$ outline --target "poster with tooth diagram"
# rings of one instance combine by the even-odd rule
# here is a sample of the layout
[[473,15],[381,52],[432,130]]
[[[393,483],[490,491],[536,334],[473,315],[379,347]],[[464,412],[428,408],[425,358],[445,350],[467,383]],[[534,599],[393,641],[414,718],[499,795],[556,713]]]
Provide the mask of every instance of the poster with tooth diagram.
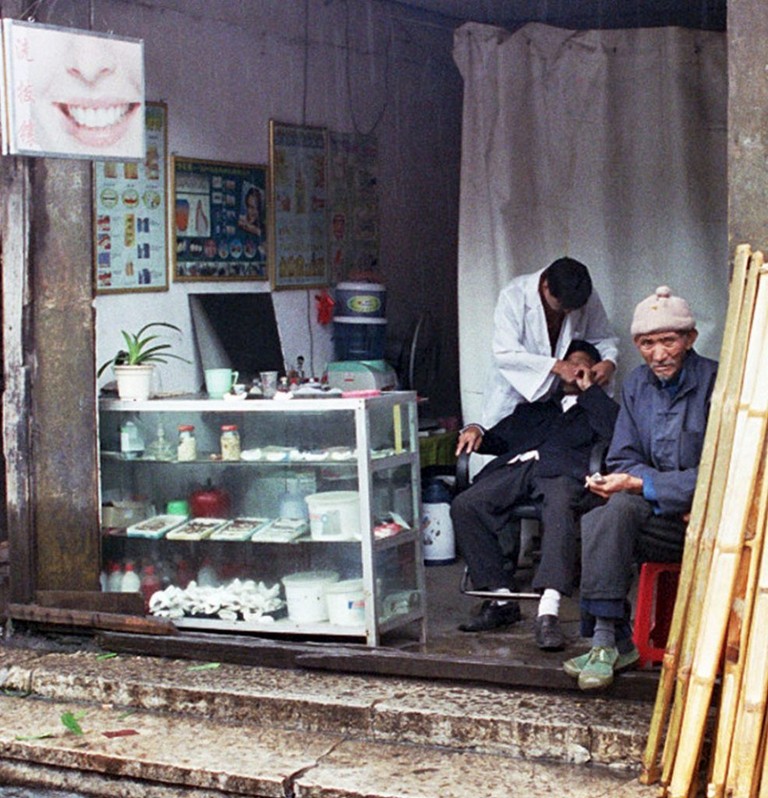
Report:
[[141,160],[144,152],[144,54],[142,41],[93,32],[76,30],[6,18],[2,22],[3,69],[0,82],[2,101],[2,154],[92,159],[115,158]]
[[267,280],[266,182],[267,170],[265,166],[198,160],[176,156],[173,160],[173,219],[174,281]]
[[94,225],[95,289],[97,294],[128,292],[168,291],[167,151],[167,107],[162,103],[146,103],[146,152],[142,161],[94,161]]
[[301,126],[270,120],[271,218],[271,237],[272,288],[277,289],[297,289],[324,286],[329,284],[327,225],[327,130],[321,127]]

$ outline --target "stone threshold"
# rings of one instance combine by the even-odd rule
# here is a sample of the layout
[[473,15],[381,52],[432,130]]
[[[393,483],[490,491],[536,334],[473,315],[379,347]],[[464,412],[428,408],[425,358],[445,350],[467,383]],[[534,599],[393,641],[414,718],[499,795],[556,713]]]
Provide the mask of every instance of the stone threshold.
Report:
[[[518,759],[508,756],[432,745],[355,739],[342,733],[281,728],[264,723],[207,719],[200,714],[140,710],[128,711],[121,706],[8,695],[8,689],[0,699],[0,783],[72,790],[106,798],[222,798],[239,794],[261,798],[383,798],[506,798],[510,795],[525,795],[529,798],[556,795],[560,798],[639,798],[650,795],[649,788],[639,785],[634,774],[622,769]],[[69,711],[76,717],[84,733],[76,735],[62,725],[61,716]]]
[[[607,766],[635,773],[644,748],[652,707],[648,702],[630,702],[590,695],[514,690],[495,686],[455,684],[425,680],[338,674],[128,655],[106,655],[97,651],[42,653],[0,648],[0,680],[6,701],[19,701],[28,706],[53,702],[86,709],[108,707],[110,712],[159,713],[177,723],[231,724],[272,733],[332,735],[345,740],[374,745],[400,744],[532,761],[549,761]],[[8,733],[24,734],[2,722]]]

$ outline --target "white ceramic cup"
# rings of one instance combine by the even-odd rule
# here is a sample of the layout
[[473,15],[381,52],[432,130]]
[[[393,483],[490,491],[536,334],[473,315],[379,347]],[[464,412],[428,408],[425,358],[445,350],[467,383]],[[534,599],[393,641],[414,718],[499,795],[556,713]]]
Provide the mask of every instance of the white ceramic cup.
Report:
[[211,399],[220,399],[231,390],[232,386],[236,383],[239,376],[237,371],[227,368],[222,368],[218,369],[205,369],[205,381],[207,393]]

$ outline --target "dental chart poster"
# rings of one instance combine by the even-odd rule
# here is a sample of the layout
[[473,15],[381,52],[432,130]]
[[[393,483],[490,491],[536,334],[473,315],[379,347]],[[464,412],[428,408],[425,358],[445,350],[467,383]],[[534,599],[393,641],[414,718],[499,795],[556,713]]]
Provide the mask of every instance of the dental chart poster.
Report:
[[142,41],[15,20],[5,19],[3,23],[3,57],[4,69],[2,114],[3,154],[94,159],[102,158],[143,159],[145,150],[144,58]]
[[174,155],[173,166],[174,281],[190,281],[267,280],[266,180],[267,172],[266,166],[197,160]]
[[146,151],[142,161],[95,161],[93,166],[94,178],[94,224],[95,288],[97,294],[144,291],[168,291],[167,140],[167,109],[164,103],[146,103]]
[[271,227],[270,252],[272,289],[296,289],[325,286],[329,283],[327,227],[327,132],[325,128],[293,125],[270,120],[270,150],[271,190],[270,215]]

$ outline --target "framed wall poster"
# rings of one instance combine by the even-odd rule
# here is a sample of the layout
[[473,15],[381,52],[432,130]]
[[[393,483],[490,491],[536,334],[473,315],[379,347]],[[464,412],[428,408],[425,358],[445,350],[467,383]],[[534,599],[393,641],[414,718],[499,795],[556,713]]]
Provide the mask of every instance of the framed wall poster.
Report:
[[143,162],[95,161],[93,165],[94,179],[94,218],[95,294],[127,292],[168,291],[167,116],[167,106],[162,103],[147,103],[145,116],[146,136],[146,152]]
[[266,222],[267,170],[265,166],[198,160],[176,156],[173,160],[173,175],[174,281],[267,280],[267,233]]
[[2,22],[3,36],[3,86],[2,145],[4,154],[82,158],[112,158],[141,160],[144,156],[144,52],[143,41],[5,18]]
[[330,277],[333,284],[349,279],[350,272],[370,276],[379,271],[379,209],[377,183],[378,165],[378,145],[375,137],[329,131],[329,201],[328,206]]
[[300,126],[270,120],[269,134],[270,138],[270,270],[273,289],[293,289],[326,286],[329,282],[329,263],[327,253],[327,132],[325,128]]

